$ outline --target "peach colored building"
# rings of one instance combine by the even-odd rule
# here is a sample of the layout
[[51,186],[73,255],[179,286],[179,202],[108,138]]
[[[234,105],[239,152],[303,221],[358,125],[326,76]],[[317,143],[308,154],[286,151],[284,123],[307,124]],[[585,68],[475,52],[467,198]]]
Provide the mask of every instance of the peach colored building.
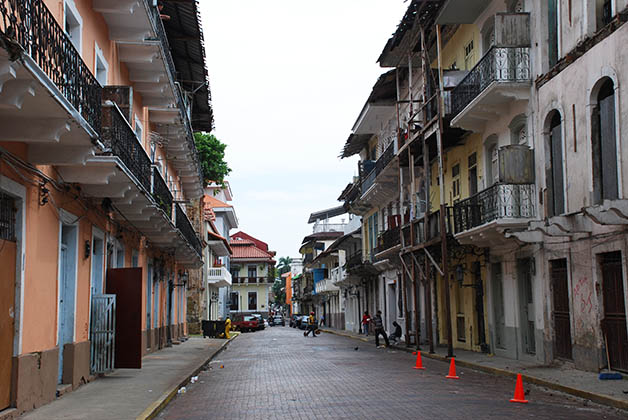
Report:
[[190,220],[185,206],[203,196],[203,183],[192,131],[210,131],[213,124],[204,59],[203,41],[195,2],[139,0],[0,0],[0,415],[28,411],[54,399],[58,388],[73,388],[117,367],[141,368],[141,357],[186,336],[186,290],[189,269],[202,267],[202,244]]

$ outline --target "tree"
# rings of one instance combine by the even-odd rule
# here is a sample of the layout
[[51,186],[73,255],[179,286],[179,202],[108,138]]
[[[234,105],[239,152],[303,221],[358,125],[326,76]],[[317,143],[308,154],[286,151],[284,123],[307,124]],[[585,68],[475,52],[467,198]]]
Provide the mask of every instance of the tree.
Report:
[[199,155],[204,183],[215,182],[224,187],[224,178],[232,171],[224,159],[225,155],[225,149],[227,145],[223,143],[212,134],[202,132],[194,133],[196,147]]
[[290,264],[292,263],[292,259],[289,257],[280,257],[279,260],[277,268],[279,275],[289,272],[291,269]]

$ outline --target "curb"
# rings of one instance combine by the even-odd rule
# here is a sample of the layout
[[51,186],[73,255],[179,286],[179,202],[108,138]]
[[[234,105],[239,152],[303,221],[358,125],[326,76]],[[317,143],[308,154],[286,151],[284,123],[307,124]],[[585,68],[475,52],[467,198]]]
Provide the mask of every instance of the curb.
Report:
[[[529,383],[566,393],[581,398],[590,400],[597,403],[624,410],[628,410],[628,401],[618,399],[604,395],[591,392],[567,386],[523,373],[521,375],[523,380]],[[516,378],[517,373],[512,371],[486,366],[471,362],[465,361],[460,359],[456,359],[456,365],[465,367],[503,377]],[[368,342],[367,339],[340,332],[329,330],[321,330],[323,331],[332,334],[366,342]],[[435,360],[444,362],[448,362],[449,358],[436,354],[431,354],[425,351],[421,351],[422,356]],[[401,346],[390,346],[393,348],[410,353],[415,352],[415,349]]]
[[203,362],[174,387],[164,393],[154,402],[145,409],[135,420],[149,420],[155,418],[168,404],[177,394],[179,389],[189,383],[192,377],[198,375],[205,365],[211,361],[215,357],[224,350],[226,346],[238,336],[239,334],[232,337],[223,343],[222,343],[220,347]]

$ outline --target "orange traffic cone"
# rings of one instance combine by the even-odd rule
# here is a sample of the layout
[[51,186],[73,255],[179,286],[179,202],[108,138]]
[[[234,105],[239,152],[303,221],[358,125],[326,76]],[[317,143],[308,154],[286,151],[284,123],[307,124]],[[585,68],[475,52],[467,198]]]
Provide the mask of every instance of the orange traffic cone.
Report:
[[514,399],[510,399],[510,402],[524,403],[528,403],[528,400],[525,399],[525,395],[523,387],[522,379],[521,374],[517,374],[516,386],[514,395]]
[[416,353],[417,354],[416,363],[414,369],[425,369],[422,364],[421,354],[418,350]]
[[447,378],[452,379],[460,379],[459,376],[456,375],[455,358],[452,358],[451,361],[449,370],[449,374],[445,377]]

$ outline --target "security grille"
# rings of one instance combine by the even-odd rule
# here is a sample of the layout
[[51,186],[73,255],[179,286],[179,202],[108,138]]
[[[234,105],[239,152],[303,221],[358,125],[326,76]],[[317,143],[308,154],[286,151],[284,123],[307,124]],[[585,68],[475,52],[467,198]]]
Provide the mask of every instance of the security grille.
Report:
[[15,199],[1,192],[0,193],[0,239],[16,242],[15,227],[15,213],[16,215]]

